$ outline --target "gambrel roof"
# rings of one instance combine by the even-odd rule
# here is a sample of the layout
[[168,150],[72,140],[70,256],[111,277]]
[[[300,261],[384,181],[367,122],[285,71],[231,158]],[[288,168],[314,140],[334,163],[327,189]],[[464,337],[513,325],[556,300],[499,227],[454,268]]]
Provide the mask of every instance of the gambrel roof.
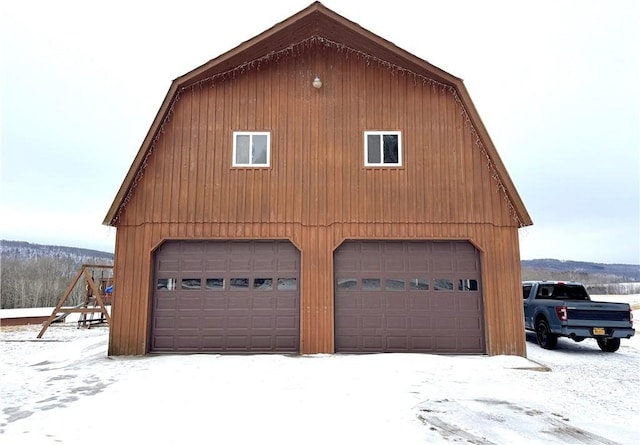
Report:
[[462,112],[476,139],[476,145],[485,156],[499,193],[503,193],[513,217],[520,226],[532,225],[532,221],[493,144],[474,106],[462,80],[436,67],[343,17],[318,2],[314,2],[305,9],[231,50],[174,80],[104,220],[104,224],[115,226],[137,183],[143,175],[147,157],[171,112],[171,107],[183,89],[213,79],[230,77],[247,69],[257,66],[262,62],[285,55],[298,46],[313,42],[351,52],[386,66],[390,69],[411,75],[422,81],[447,89],[461,106]]

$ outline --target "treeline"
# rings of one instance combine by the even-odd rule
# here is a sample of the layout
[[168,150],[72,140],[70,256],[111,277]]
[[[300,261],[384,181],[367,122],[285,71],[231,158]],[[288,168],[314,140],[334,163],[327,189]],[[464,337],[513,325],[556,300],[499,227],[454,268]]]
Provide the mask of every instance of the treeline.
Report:
[[529,280],[570,281],[575,281],[584,284],[590,294],[607,295],[624,295],[640,293],[640,282],[630,283],[628,277],[612,274],[570,270],[555,270],[544,268],[538,268],[522,266],[522,280]]
[[[70,257],[54,257],[43,256],[35,258],[24,259],[16,258],[2,258],[0,266],[0,308],[4,309],[42,307],[55,307],[80,269],[83,263],[112,264],[112,261],[108,262],[103,258],[96,258],[92,261],[84,261]],[[85,294],[84,279],[82,278],[65,303],[65,307],[78,304],[83,300]],[[100,276],[94,276],[94,280],[98,280]],[[87,260],[86,256],[83,260]]]

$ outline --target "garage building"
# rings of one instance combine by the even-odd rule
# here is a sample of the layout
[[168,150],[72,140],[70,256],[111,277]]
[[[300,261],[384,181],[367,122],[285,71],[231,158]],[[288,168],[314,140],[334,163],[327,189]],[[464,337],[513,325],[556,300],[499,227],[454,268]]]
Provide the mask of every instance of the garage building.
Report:
[[114,283],[115,290],[109,346],[110,355],[141,355],[149,353],[309,353],[414,352],[470,354],[525,354],[521,299],[518,229],[533,224],[461,80],[316,3],[229,51],[174,80],[106,216],[105,223],[116,228]]

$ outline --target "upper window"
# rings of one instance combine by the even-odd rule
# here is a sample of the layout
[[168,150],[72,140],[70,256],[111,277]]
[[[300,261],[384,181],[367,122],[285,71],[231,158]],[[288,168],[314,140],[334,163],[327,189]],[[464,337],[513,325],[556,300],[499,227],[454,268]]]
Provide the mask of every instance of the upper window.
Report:
[[401,133],[398,131],[365,131],[365,148],[365,166],[402,166],[401,140]]
[[268,167],[270,164],[270,132],[233,132],[233,166],[248,167]]

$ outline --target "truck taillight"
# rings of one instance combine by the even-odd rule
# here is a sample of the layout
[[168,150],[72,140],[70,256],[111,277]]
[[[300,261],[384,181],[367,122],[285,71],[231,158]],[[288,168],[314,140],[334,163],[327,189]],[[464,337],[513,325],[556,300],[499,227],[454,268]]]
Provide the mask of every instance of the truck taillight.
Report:
[[568,318],[567,309],[565,306],[556,306],[555,308],[558,318],[563,322],[567,321]]

